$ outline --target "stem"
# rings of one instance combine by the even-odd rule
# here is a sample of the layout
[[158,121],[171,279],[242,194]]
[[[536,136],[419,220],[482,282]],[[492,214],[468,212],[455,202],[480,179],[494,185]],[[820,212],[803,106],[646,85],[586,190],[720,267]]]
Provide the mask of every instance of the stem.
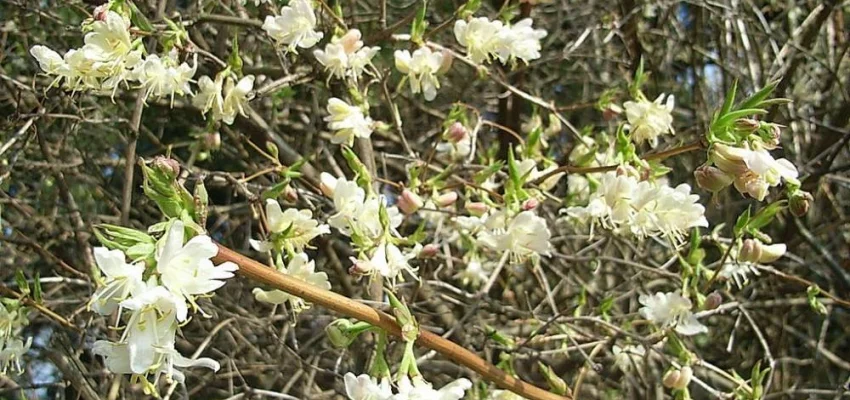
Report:
[[[219,244],[219,251],[214,259],[216,263],[233,262],[239,266],[239,274],[253,281],[268,285],[351,318],[366,322],[382,329],[393,336],[401,337],[401,329],[390,315],[343,296],[311,285],[305,282],[280,273]],[[417,344],[437,352],[451,360],[472,370],[499,387],[513,392],[530,400],[566,400],[572,398],[557,395],[518,379],[484,360],[468,350],[433,333],[422,331],[417,339]]]
[[130,122],[130,135],[127,146],[125,156],[126,160],[125,165],[124,184],[122,194],[121,221],[121,225],[128,226],[132,199],[134,174],[135,168],[136,150],[139,134],[142,113],[144,106],[144,94],[141,90],[138,95],[133,113]]

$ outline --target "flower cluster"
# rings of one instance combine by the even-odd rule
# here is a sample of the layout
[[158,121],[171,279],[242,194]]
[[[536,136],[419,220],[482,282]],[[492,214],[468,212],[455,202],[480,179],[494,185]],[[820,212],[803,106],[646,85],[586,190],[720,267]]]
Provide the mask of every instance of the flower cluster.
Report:
[[404,375],[397,383],[397,391],[394,395],[388,379],[382,379],[379,384],[375,378],[365,374],[357,376],[348,372],[344,377],[346,393],[350,400],[417,400],[421,399],[436,400],[459,400],[463,398],[466,391],[472,387],[472,383],[464,378],[458,379],[439,389],[434,389],[431,383],[427,382],[420,376],[410,378]]
[[640,315],[663,329],[672,328],[677,332],[683,335],[689,336],[707,332],[709,329],[699,322],[691,311],[692,305],[691,301],[677,292],[667,293],[660,292],[653,295],[641,295],[638,300],[643,307],[639,309]]
[[742,194],[748,195],[760,201],[764,200],[770,188],[777,186],[784,181],[799,187],[797,168],[787,159],[774,159],[770,154],[767,147],[761,142],[754,142],[750,144],[745,142],[739,148],[721,143],[715,143],[712,147],[710,158],[715,167],[704,166],[697,170],[696,175],[701,186],[716,192],[733,183],[736,189]]
[[189,84],[197,69],[197,59],[192,67],[185,63],[179,63],[176,51],[172,51],[163,56],[152,54],[144,58],[141,42],[132,38],[129,18],[110,10],[95,13],[101,17],[86,27],[91,31],[84,37],[84,44],[81,48],[68,50],[63,57],[48,47],[40,45],[33,46],[30,51],[44,73],[56,77],[51,85],[56,85],[63,81],[66,89],[76,91],[83,90],[110,91],[114,94],[121,84],[127,82],[138,82],[144,89],[144,98],[154,97],[161,98],[192,94]]
[[200,109],[205,116],[210,115],[213,121],[222,121],[230,126],[234,121],[237,114],[246,116],[245,106],[250,99],[255,77],[251,75],[244,77],[237,82],[227,71],[218,74],[214,80],[205,75],[198,80],[199,92],[193,99],[193,104]]
[[316,58],[332,76],[341,79],[349,78],[356,82],[370,64],[372,59],[381,48],[365,46],[361,38],[361,32],[355,28],[346,32],[343,36],[334,38],[326,46],[324,50],[315,50],[313,53]]
[[[167,381],[184,382],[184,375],[178,368],[199,366],[217,370],[220,365],[212,359],[203,358],[192,360],[181,355],[175,347],[175,337],[180,324],[187,322],[190,307],[205,315],[196,302],[197,297],[207,295],[224,285],[226,279],[231,278],[237,269],[235,264],[228,262],[215,266],[211,260],[218,252],[218,246],[207,235],[197,235],[184,243],[187,227],[179,219],[170,222],[166,233],[156,245],[154,265],[146,265],[145,260],[128,264],[126,254],[120,250],[110,250],[101,246],[94,250],[96,263],[102,275],[101,284],[91,299],[91,308],[102,315],[108,315],[115,311],[125,309],[131,311],[119,342],[103,340],[95,342],[93,352],[104,357],[107,368],[114,373],[129,374],[143,378],[146,392],[152,393],[158,380],[164,375]],[[154,375],[153,383],[147,380],[148,375]]]
[[[275,260],[275,265],[278,272],[320,288],[328,290],[332,287],[325,272],[315,272],[315,264],[304,251],[312,240],[318,236],[330,233],[329,227],[314,220],[311,211],[290,208],[283,212],[279,203],[273,199],[267,199],[265,208],[269,234],[269,240],[250,240],[250,244],[255,250],[263,252],[274,251],[278,256]],[[306,302],[302,299],[277,289],[271,290],[264,290],[260,288],[254,288],[253,293],[257,301],[277,305],[289,302],[291,309],[296,313],[308,307]],[[284,264],[284,256],[289,259],[288,264]]]
[[446,71],[450,67],[451,57],[445,54],[434,52],[429,47],[422,47],[411,53],[407,50],[397,50],[394,54],[395,66],[401,73],[406,74],[409,84],[411,92],[414,94],[422,93],[426,101],[431,101],[436,97],[437,91],[440,87],[440,83],[437,75]]
[[642,238],[649,236],[663,235],[678,242],[682,241],[687,231],[694,227],[707,227],[708,223],[704,215],[705,209],[698,201],[700,196],[692,194],[690,186],[684,183],[674,188],[655,182],[641,181],[630,175],[619,175],[613,171],[603,176],[597,189],[591,196],[587,206],[572,207],[562,210],[570,217],[592,225],[598,224],[619,234],[629,234]]
[[456,21],[454,28],[455,39],[467,50],[467,54],[473,62],[480,64],[497,58],[504,65],[519,59],[526,63],[533,60],[540,58],[541,41],[547,34],[546,30],[532,28],[532,21],[529,17],[511,25],[506,25],[497,20],[492,21],[485,17],[477,17],[469,21],[461,20]]
[[322,39],[323,33],[315,30],[317,21],[311,0],[293,0],[288,5],[281,8],[280,12],[280,16],[267,16],[262,26],[268,35],[278,43],[286,46],[287,50],[293,52],[297,52],[297,48],[302,48],[306,49],[312,47]]
[[25,342],[21,338],[21,334],[23,329],[29,322],[27,315],[28,309],[22,305],[19,301],[10,299],[3,298],[0,304],[0,375],[5,376],[8,372],[19,373],[23,372],[22,363],[23,357],[28,351],[32,343],[32,337],[28,337]]
[[327,110],[329,115],[323,119],[328,123],[328,128],[335,133],[330,142],[337,144],[353,145],[355,138],[369,138],[372,134],[375,123],[359,106],[351,105],[340,99],[336,98],[330,98],[327,105]]
[[760,275],[758,265],[771,263],[782,257],[786,252],[787,248],[785,244],[780,243],[767,245],[756,239],[744,239],[738,248],[736,255],[725,263],[719,271],[719,277],[725,280],[732,282],[739,288],[741,288],[748,283],[750,275],[756,276]]
[[672,126],[672,112],[674,108],[674,95],[667,96],[665,102],[665,95],[661,94],[655,101],[649,101],[641,95],[637,101],[626,101],[623,106],[628,122],[626,128],[630,131],[632,139],[637,143],[649,142],[651,147],[655,147],[658,142],[658,137],[666,133],[674,134],[675,132]]

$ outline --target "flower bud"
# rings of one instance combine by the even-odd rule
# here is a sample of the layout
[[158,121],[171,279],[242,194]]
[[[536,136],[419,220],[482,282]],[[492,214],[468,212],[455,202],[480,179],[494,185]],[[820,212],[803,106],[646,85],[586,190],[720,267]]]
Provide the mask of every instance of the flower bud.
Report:
[[404,213],[409,215],[414,213],[424,206],[424,202],[420,196],[408,189],[404,189],[398,199],[397,204],[398,208]]
[[808,211],[810,207],[814,200],[812,195],[808,192],[800,190],[796,190],[790,197],[789,204],[789,208],[792,214],[798,217],[804,216]]
[[718,308],[722,303],[722,298],[719,293],[715,291],[708,295],[705,299],[703,306],[703,310],[712,310]]
[[204,148],[210,150],[216,150],[220,149],[221,145],[221,136],[217,131],[212,133],[208,133],[204,135],[202,139]]
[[780,145],[781,133],[781,126],[776,124],[765,124],[759,132],[759,137],[762,141],[763,147],[769,150],[772,150],[776,148]]
[[712,150],[710,154],[711,159],[717,167],[728,174],[739,175],[749,170],[744,158],[748,150],[746,149],[734,147],[718,143],[717,143],[712,146]]
[[761,245],[761,253],[758,262],[764,264],[773,262],[780,258],[785,254],[787,250],[787,245],[780,243],[776,244],[768,245]]
[[293,203],[297,202],[297,201],[299,197],[297,192],[291,185],[287,185],[284,190],[283,193],[284,198],[289,202]]
[[339,43],[342,44],[344,51],[348,54],[352,54],[356,52],[363,44],[360,40],[361,38],[361,34],[359,30],[349,30],[346,34],[339,39]]
[[480,202],[470,202],[465,204],[465,208],[469,213],[475,216],[481,216],[485,214],[489,209],[486,203]]
[[458,198],[458,194],[452,190],[451,192],[447,192],[439,195],[433,198],[435,204],[440,207],[447,207],[452,205],[456,202]]
[[614,119],[624,111],[617,105],[612,103],[607,107],[603,111],[603,119],[606,121],[610,121]]
[[465,139],[469,133],[468,129],[460,122],[455,121],[449,128],[447,134],[447,140],[453,143],[457,143]]
[[180,163],[173,159],[161,156],[157,156],[152,162],[152,167],[165,175],[167,179],[171,180],[176,179],[180,172]]
[[685,366],[678,370],[670,370],[664,375],[662,383],[666,387],[677,390],[683,390],[688,386],[693,376],[693,371],[690,366]]
[[98,6],[94,9],[93,16],[94,20],[99,21],[105,21],[106,19],[107,14],[109,10],[109,3],[105,3],[99,6]]
[[535,198],[528,198],[522,205],[522,210],[524,211],[528,211],[533,210],[538,207],[540,202]]
[[680,378],[681,374],[678,370],[669,370],[663,377],[662,383],[665,387],[669,388],[673,388],[676,384]]
[[320,189],[325,196],[333,198],[335,189],[337,182],[338,179],[327,173],[320,173]]
[[422,249],[417,256],[420,258],[432,258],[439,254],[440,249],[439,245],[433,243],[429,243],[422,247]]
[[748,118],[741,118],[735,121],[735,126],[738,130],[746,132],[753,132],[757,130],[762,124],[757,120],[752,119]]
[[352,324],[350,321],[343,319],[338,319],[327,325],[325,331],[328,338],[332,345],[338,348],[347,348],[354,340],[356,336],[353,337],[347,333]]
[[704,165],[697,168],[694,173],[698,186],[703,189],[716,193],[732,184],[734,178],[718,168],[708,165]]
[[442,54],[442,62],[438,70],[437,74],[445,74],[450,70],[453,63],[453,57],[452,53],[448,49],[444,49],[441,54]]
[[349,275],[360,276],[370,275],[375,269],[372,263],[368,260],[362,260],[351,257],[352,265],[349,269]]
[[758,262],[762,256],[763,247],[760,241],[753,239],[747,239],[743,241],[743,242],[739,250],[738,255],[738,261],[743,262],[747,262],[754,263]]

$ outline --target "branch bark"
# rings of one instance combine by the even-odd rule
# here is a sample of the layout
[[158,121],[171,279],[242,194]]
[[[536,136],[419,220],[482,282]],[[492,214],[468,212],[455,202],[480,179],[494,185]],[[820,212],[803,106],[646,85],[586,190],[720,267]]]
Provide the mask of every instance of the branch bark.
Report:
[[[230,249],[219,244],[219,251],[214,261],[218,263],[233,262],[239,266],[238,274],[253,281],[273,287],[348,317],[369,323],[384,330],[393,336],[401,337],[401,330],[392,316],[373,308],[340,295],[308,284],[300,280],[282,274]],[[437,352],[451,360],[472,370],[499,387],[513,392],[530,400],[566,400],[572,398],[557,395],[514,377],[458,345],[430,332],[422,331],[416,341],[419,345]]]

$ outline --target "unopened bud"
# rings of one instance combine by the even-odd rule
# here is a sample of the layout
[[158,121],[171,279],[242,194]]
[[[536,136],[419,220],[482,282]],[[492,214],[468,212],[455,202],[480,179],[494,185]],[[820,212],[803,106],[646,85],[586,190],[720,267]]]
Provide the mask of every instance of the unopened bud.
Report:
[[761,245],[761,254],[757,262],[765,264],[773,262],[780,258],[785,254],[787,250],[787,245],[780,243],[769,245]]
[[354,341],[355,337],[352,337],[346,333],[350,328],[352,324],[350,321],[344,319],[340,319],[334,321],[326,327],[325,331],[329,340],[332,344],[334,346],[338,348],[346,348]]
[[339,39],[339,43],[342,44],[344,51],[348,54],[352,54],[356,52],[363,44],[360,40],[361,38],[361,34],[359,30],[349,30],[346,34]]
[[693,376],[693,371],[690,366],[685,366],[678,370],[670,370],[665,375],[662,382],[664,386],[672,389],[681,390],[685,389],[689,384]]
[[705,299],[703,306],[703,310],[712,310],[718,308],[722,303],[722,298],[719,293],[715,291],[708,295]]
[[560,132],[562,128],[562,121],[553,114],[549,114],[549,124],[543,132],[548,136],[552,136]]
[[681,374],[678,370],[669,370],[663,377],[662,383],[665,387],[669,388],[673,388],[678,381]]
[[755,239],[747,239],[743,241],[743,242],[739,250],[738,255],[738,261],[743,262],[758,263],[762,255],[762,246],[761,242]]
[[424,203],[420,196],[408,189],[404,189],[398,199],[397,204],[398,208],[404,213],[409,215],[414,213],[420,209],[424,204]]
[[439,195],[433,198],[435,204],[439,207],[447,207],[452,205],[456,202],[458,198],[458,194],[452,190],[451,192],[447,192]]
[[439,254],[440,250],[439,245],[433,243],[429,243],[422,247],[422,249],[417,256],[420,258],[432,258]]
[[179,175],[180,171],[180,163],[173,159],[161,156],[157,156],[152,162],[153,168],[163,173],[169,180],[173,180]]
[[438,70],[438,74],[445,74],[450,70],[453,63],[453,57],[452,53],[447,49],[443,49],[441,55],[442,53],[442,62]]
[[780,145],[781,141],[781,126],[776,124],[766,124],[759,132],[759,137],[762,141],[763,147],[769,150],[775,149]]
[[205,149],[210,150],[216,150],[220,149],[221,145],[221,135],[217,132],[212,133],[208,133],[203,136],[203,145]]
[[324,172],[320,174],[320,189],[325,196],[333,198],[335,189],[337,183],[337,179],[331,175]]
[[98,6],[94,9],[93,16],[94,20],[99,21],[105,21],[109,10],[109,5],[110,4],[106,3],[99,6]]
[[538,207],[540,202],[535,198],[528,198],[522,205],[522,210],[524,211],[528,211],[533,210]]
[[789,208],[792,214],[798,217],[802,217],[807,213],[810,207],[814,200],[812,195],[808,192],[800,190],[798,190],[791,195],[789,202]]
[[712,166],[704,165],[697,168],[694,173],[698,186],[701,188],[715,193],[729,186],[733,181],[733,177],[718,168]]
[[740,175],[748,171],[749,169],[744,159],[748,151],[747,149],[730,146],[718,143],[717,143],[712,146],[710,158],[717,167],[728,174],[736,175]]
[[607,107],[603,111],[603,119],[606,121],[610,121],[616,118],[621,114],[623,110],[617,105],[612,103]]
[[360,276],[370,275],[374,271],[374,267],[370,261],[357,259],[352,257],[351,260],[353,264],[349,269],[349,275]]
[[289,202],[293,203],[297,202],[297,201],[299,197],[297,192],[292,186],[288,185],[284,188],[283,194],[284,198]]
[[741,118],[735,121],[735,127],[739,130],[746,132],[753,132],[757,130],[762,124],[757,120],[752,119],[748,118]]
[[465,208],[469,213],[475,216],[482,216],[488,211],[489,207],[485,203],[481,202],[470,202],[465,204]]
[[453,143],[457,143],[465,139],[469,133],[468,129],[460,122],[455,121],[449,128],[447,134],[447,140]]

